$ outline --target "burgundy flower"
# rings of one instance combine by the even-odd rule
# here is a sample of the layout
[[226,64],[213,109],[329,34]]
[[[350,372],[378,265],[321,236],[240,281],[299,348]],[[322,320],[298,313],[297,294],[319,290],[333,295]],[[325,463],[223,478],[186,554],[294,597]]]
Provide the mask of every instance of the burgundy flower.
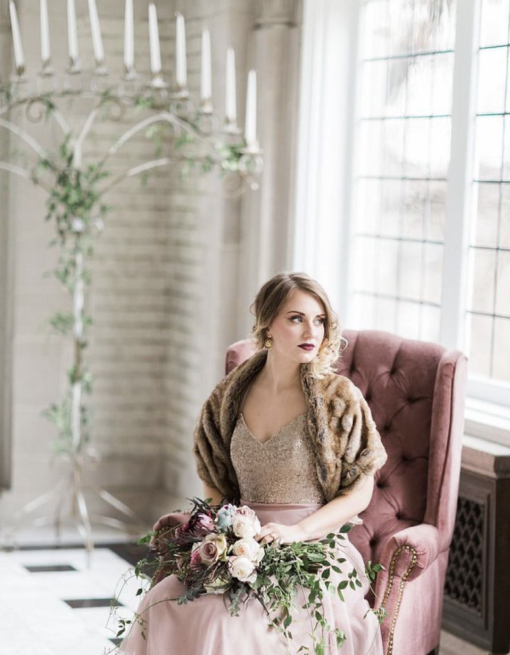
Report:
[[197,518],[198,519],[194,526],[192,531],[194,535],[199,536],[204,536],[209,533],[214,531],[215,527],[212,517],[206,514],[200,513]]

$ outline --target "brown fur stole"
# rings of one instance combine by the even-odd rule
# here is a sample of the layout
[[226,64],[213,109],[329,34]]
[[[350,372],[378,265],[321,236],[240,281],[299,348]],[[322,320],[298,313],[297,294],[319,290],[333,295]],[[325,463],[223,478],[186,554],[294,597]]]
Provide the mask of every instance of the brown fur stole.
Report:
[[[372,475],[385,463],[387,456],[369,408],[359,389],[346,377],[333,374],[323,379],[313,377],[306,363],[301,368],[301,384],[309,408],[307,418],[309,432],[315,455],[318,478],[327,503],[339,495],[344,495],[359,487],[367,475]],[[230,502],[239,502],[239,484],[230,456],[230,443],[240,409],[239,404],[248,385],[263,367],[267,356],[267,350],[259,350],[220,381],[204,404],[196,423],[193,450],[200,478],[207,484],[218,489]]]

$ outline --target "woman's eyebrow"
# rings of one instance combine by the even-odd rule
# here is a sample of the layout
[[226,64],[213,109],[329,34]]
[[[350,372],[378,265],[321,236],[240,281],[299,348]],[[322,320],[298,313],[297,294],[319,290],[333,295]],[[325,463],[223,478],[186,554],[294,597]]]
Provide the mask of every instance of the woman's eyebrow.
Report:
[[[286,313],[294,313],[298,314],[302,316],[305,316],[305,314],[296,310],[290,310],[290,311]],[[319,314],[315,317],[325,317],[325,316],[324,312],[323,314]]]

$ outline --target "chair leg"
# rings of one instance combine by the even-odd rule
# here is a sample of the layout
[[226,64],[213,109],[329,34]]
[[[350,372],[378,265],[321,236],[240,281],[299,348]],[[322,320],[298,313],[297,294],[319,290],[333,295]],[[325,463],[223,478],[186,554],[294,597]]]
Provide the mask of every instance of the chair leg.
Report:
[[439,646],[438,646],[429,653],[427,654],[429,655],[439,655]]

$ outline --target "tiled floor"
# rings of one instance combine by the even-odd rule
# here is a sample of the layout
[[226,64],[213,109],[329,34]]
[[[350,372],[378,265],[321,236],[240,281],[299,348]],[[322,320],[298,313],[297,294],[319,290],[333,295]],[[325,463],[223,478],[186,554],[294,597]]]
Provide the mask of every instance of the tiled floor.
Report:
[[104,655],[114,653],[118,618],[129,618],[138,603],[136,593],[140,585],[132,575],[132,565],[108,547],[95,548],[89,568],[85,551],[81,548],[24,550],[0,553],[0,631],[1,637],[0,654],[5,655]]
[[[140,556],[140,547],[99,545],[94,551],[89,568],[85,551],[81,548],[27,549],[0,553],[0,655],[113,655],[116,651],[116,632],[119,618],[129,618],[138,603],[136,592],[140,585],[132,575],[132,565]],[[487,653],[446,633],[442,633],[441,655],[483,655]]]

